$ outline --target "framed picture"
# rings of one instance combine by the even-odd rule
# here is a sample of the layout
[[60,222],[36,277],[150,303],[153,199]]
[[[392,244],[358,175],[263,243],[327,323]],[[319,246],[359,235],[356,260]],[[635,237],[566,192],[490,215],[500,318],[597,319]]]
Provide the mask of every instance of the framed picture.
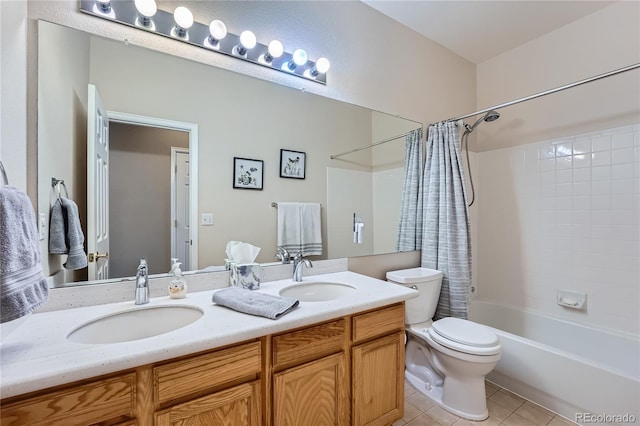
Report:
[[281,149],[280,160],[280,177],[284,178],[305,179],[306,165],[306,154],[303,152]]
[[263,168],[263,160],[258,160],[234,157],[233,188],[263,190],[263,177],[264,173]]

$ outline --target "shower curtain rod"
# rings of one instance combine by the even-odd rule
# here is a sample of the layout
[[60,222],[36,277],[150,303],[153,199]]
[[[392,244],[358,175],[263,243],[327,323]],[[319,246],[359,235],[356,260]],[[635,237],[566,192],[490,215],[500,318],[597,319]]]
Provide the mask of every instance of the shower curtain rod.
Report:
[[366,146],[361,147],[334,155],[329,156],[331,159],[335,159],[344,155],[370,148],[379,145],[407,136],[413,131],[418,129],[414,129],[410,131],[399,135],[398,135],[382,140]]
[[468,114],[458,117],[448,119],[443,121],[455,121],[471,117],[491,111],[510,106],[540,97],[575,87],[612,76],[639,68],[640,68],[640,62],[632,65],[628,66],[602,74],[585,79],[561,86],[542,92],[504,103],[487,108]]

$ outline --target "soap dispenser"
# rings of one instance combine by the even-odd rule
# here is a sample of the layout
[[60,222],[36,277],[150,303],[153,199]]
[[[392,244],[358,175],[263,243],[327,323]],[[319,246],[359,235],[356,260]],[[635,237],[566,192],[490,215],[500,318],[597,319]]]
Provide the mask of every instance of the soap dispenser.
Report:
[[168,288],[169,293],[169,297],[173,299],[178,299],[185,298],[187,293],[187,284],[182,275],[182,272],[180,268],[181,263],[176,261],[172,265],[172,269],[171,271],[173,275],[172,279]]

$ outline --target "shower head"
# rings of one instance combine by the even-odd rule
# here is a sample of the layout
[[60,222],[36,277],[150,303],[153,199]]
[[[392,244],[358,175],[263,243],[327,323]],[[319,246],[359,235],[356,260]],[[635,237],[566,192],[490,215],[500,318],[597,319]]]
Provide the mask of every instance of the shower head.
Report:
[[491,122],[496,120],[501,116],[498,112],[494,110],[490,110],[482,117],[477,120],[474,124],[470,126],[466,124],[465,125],[466,130],[470,133],[482,122]]

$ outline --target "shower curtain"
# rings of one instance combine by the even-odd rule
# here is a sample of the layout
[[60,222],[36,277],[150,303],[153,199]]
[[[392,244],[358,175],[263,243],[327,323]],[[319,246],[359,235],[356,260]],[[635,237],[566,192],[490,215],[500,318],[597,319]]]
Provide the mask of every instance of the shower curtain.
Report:
[[434,320],[450,316],[466,319],[468,315],[471,285],[471,255],[470,224],[464,185],[460,132],[463,125],[463,121],[439,123],[428,127],[427,156],[424,177],[424,222],[421,263],[423,267],[439,270],[444,273],[438,306]]
[[396,251],[407,251],[420,250],[422,243],[422,230],[423,224],[422,209],[423,205],[422,200],[422,170],[423,152],[422,127],[408,133],[405,139],[405,155],[404,174],[403,193],[400,218],[397,235]]

